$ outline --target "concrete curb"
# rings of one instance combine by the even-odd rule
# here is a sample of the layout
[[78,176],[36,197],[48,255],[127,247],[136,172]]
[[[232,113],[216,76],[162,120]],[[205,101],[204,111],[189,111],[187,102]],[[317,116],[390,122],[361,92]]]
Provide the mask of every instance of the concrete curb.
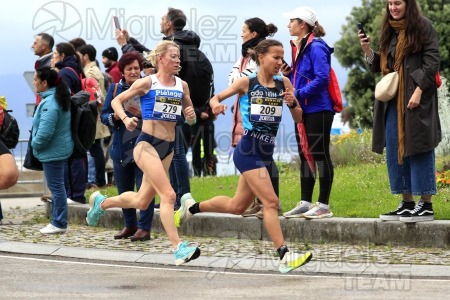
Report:
[[[378,219],[346,218],[333,218],[318,220],[294,219],[287,219],[280,217],[283,232],[286,240],[290,242],[310,242],[315,243],[330,242],[354,244],[399,245],[417,247],[450,248],[450,221],[439,220],[430,222],[421,222],[408,224],[396,221],[392,222],[383,222]],[[264,226],[263,221],[255,217],[244,217],[227,214],[203,213],[191,218],[178,230],[183,235],[259,240],[270,240]],[[122,213],[121,209],[111,209],[106,211],[105,215],[100,219],[99,226],[110,228],[123,226]],[[70,205],[68,217],[70,222],[85,224],[85,217],[90,205]],[[158,212],[155,212],[152,228],[153,232],[164,232]],[[50,210],[50,205],[47,205],[47,214]]]
[[[421,265],[401,264],[357,263],[318,261],[313,260],[305,266],[293,271],[289,275],[315,275],[320,274],[327,275],[367,277],[383,278],[387,276],[398,279],[405,280],[417,278],[450,279],[450,266],[438,265]],[[96,249],[36,244],[8,241],[0,241],[0,252],[16,253],[34,255],[43,255],[53,257],[78,258],[87,260],[149,264],[171,266],[175,268],[172,254],[153,254],[136,251],[129,251]],[[243,258],[200,256],[199,259],[190,262],[184,267],[205,268],[209,279],[222,273],[237,271],[254,271],[278,273],[278,259],[273,257],[265,259],[257,258]],[[348,286],[357,285],[356,278],[349,278]]]

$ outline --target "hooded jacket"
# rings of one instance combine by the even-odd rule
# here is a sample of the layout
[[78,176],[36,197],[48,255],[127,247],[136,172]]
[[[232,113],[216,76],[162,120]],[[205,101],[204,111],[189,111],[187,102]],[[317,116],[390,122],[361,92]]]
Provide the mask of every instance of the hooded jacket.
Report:
[[[192,101],[197,118],[197,120],[201,122],[200,118],[201,112],[207,112],[210,116],[212,119],[212,114],[208,113],[210,109],[208,102],[214,93],[213,74],[214,71],[210,62],[203,52],[199,50],[201,39],[194,31],[188,30],[180,30],[182,31],[177,31],[171,36],[164,37],[163,40],[169,40],[175,42],[180,48],[181,69],[178,76],[180,78],[188,83],[190,90],[190,97]],[[188,56],[189,60],[184,59]]]
[[175,42],[182,47],[182,46],[186,46],[190,45],[194,46],[198,49],[200,47],[201,39],[194,31],[188,30],[179,30],[181,31],[177,31],[171,36],[164,37],[163,40],[170,40]]
[[328,91],[331,63],[331,55],[335,50],[328,46],[324,40],[320,38],[315,38],[313,34],[311,33],[302,52],[297,54],[297,46],[295,41],[291,41],[293,66],[292,71],[289,76],[295,90],[295,95],[302,109],[304,114],[316,113],[323,111],[330,111],[334,113],[333,102]]
[[[81,85],[80,76],[81,72],[79,68],[78,61],[72,56],[66,56],[62,61],[58,62],[55,66],[59,70],[58,74],[61,79],[67,84],[70,89],[72,94],[78,93],[81,89]],[[68,68],[71,68],[76,71],[74,72]]]
[[198,49],[200,46],[201,40],[199,36],[193,31],[189,30],[180,30],[182,31],[177,31],[171,36],[164,37],[163,40],[168,40],[173,41],[179,45],[180,49],[181,70],[178,75],[182,80],[186,80],[185,79],[184,71],[186,70],[185,66],[186,64],[183,58],[184,54],[190,47],[194,47]]
[[55,89],[54,87],[39,93],[42,99],[36,110],[33,118],[32,137],[32,143],[33,153],[39,161],[44,162],[57,161],[67,159],[73,152],[74,145],[71,132],[71,110],[63,111],[61,106],[57,102],[55,98]]

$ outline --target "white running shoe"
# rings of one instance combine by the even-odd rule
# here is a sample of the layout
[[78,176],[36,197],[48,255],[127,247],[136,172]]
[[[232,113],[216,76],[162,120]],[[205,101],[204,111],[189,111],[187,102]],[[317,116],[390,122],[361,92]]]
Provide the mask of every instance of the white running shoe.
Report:
[[302,215],[311,209],[311,203],[309,202],[304,201],[300,201],[295,208],[283,214],[284,217],[287,218],[300,218],[304,216]]
[[311,207],[312,208],[305,213],[303,215],[304,218],[311,219],[331,218],[333,215],[333,214],[330,209],[319,204]]

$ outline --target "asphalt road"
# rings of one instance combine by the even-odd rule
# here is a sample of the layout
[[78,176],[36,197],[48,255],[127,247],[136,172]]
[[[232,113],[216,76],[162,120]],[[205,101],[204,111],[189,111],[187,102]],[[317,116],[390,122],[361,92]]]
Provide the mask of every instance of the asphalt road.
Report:
[[401,275],[386,277],[381,275],[374,277],[337,276],[285,275],[263,272],[215,272],[210,270],[186,267],[166,267],[138,264],[108,263],[41,256],[31,256],[0,253],[0,299],[25,299],[34,298],[49,299],[53,298],[64,299],[97,298],[120,299],[226,299],[234,298],[283,299],[386,299],[446,299],[450,293],[449,280],[411,278]]

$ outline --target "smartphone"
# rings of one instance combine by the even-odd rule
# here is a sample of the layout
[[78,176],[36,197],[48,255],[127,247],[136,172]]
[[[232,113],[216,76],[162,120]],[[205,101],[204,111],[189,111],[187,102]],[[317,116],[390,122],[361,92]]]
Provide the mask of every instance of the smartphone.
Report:
[[367,38],[367,36],[363,27],[361,23],[358,22],[356,25],[358,29],[364,36],[364,38]]
[[115,28],[121,30],[121,29],[118,17],[117,16],[113,16],[113,20],[115,25]]
[[291,68],[287,62],[282,58],[283,65],[284,64],[286,64],[288,68],[289,71]]

